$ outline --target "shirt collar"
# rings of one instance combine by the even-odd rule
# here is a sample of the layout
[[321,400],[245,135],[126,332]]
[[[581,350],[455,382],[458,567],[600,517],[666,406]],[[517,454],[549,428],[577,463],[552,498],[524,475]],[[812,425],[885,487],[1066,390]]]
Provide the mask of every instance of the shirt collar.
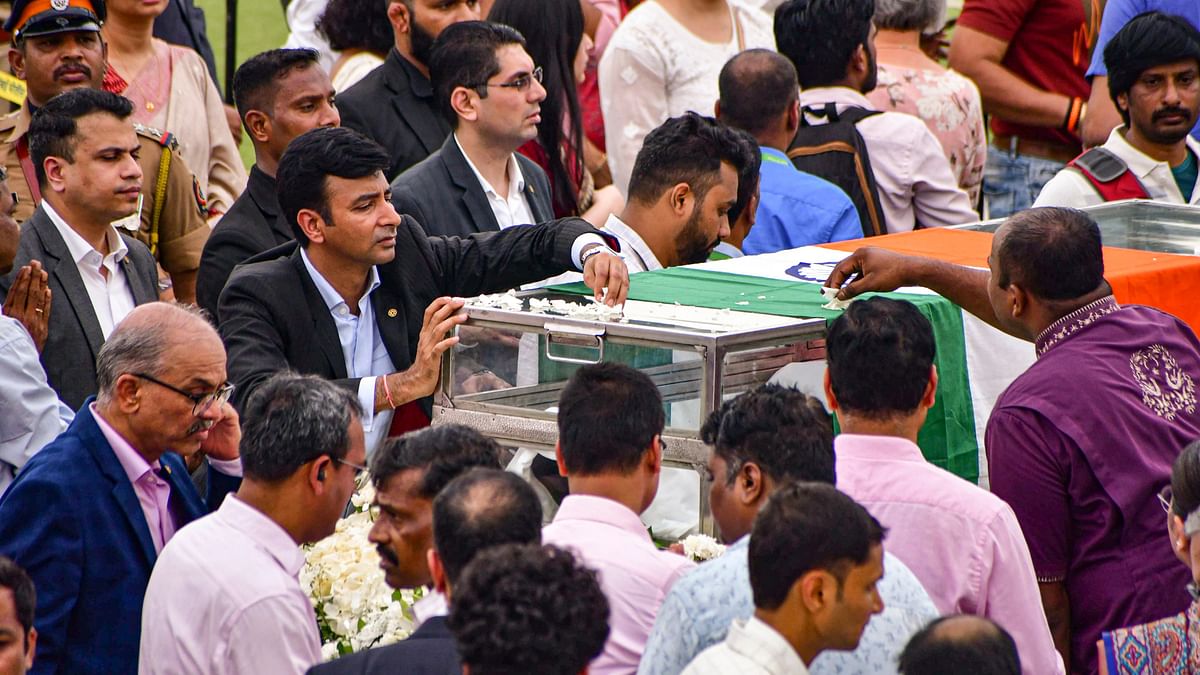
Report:
[[663,266],[646,243],[635,230],[631,228],[614,214],[610,214],[602,230],[611,233],[629,245],[633,252],[641,259],[646,271],[663,269]]
[[89,410],[105,438],[108,442],[126,475],[131,483],[138,483],[145,475],[154,471],[162,465],[156,460],[152,465],[98,413],[95,402],[89,404]]
[[926,463],[924,456],[917,445],[906,439],[893,436],[871,435],[840,433],[834,440],[836,458],[875,459]]
[[[42,200],[41,206],[64,240],[72,259],[77,265],[93,254],[100,256],[99,252],[73,229],[65,221],[53,208],[47,200]],[[128,252],[128,247],[123,240],[110,225],[105,232],[110,251],[108,257],[102,257],[103,260],[118,263],[124,259]]]
[[260,209],[269,216],[275,216],[279,214],[279,206],[277,194],[277,183],[275,178],[265,173],[256,164],[251,167],[248,179],[247,188]]
[[760,666],[768,673],[786,673],[794,675],[806,675],[808,670],[792,646],[783,636],[770,626],[756,617],[752,616],[745,620],[735,620],[731,626],[726,641],[727,647],[733,652]]
[[275,521],[265,514],[242,501],[234,494],[230,494],[223,502],[217,513],[226,524],[242,532],[274,558],[287,573],[294,578],[298,578],[299,573],[305,562],[305,556],[293,538]]
[[805,90],[800,92],[799,98],[801,106],[815,106],[819,104],[830,103],[841,105],[850,105],[862,107],[868,110],[876,110],[875,106],[861,93],[847,87],[834,86],[832,87],[818,87]]
[[616,501],[607,498],[590,495],[572,494],[564,499],[555,516],[554,522],[565,520],[579,520],[605,523],[639,536],[649,542],[653,542],[647,529],[636,513]]
[[1035,342],[1036,353],[1039,358],[1056,345],[1069,337],[1079,330],[1089,325],[1102,317],[1117,311],[1120,307],[1113,295],[1107,295],[1072,312],[1062,317],[1051,324],[1038,335]]
[[759,147],[764,163],[784,165],[790,168],[795,168],[786,153],[777,149],[765,146]]
[[[313,282],[326,305],[328,310],[332,313],[339,306],[347,305],[344,299],[312,264],[305,250],[301,247],[300,254],[303,262]],[[359,302],[360,308],[367,302],[371,294],[381,283],[376,266],[372,266],[370,270],[368,287]]]
[[[1131,145],[1125,137],[1126,125],[1121,125],[1111,131],[1108,139],[1104,145],[1120,158],[1134,175],[1140,179],[1144,179],[1157,168],[1162,167],[1170,169],[1168,163],[1156,160]],[[1186,145],[1196,155],[1200,158],[1200,145],[1188,134],[1185,138]],[[1186,203],[1188,196],[1181,195]]]
[[508,157],[506,170],[510,178],[508,195],[500,195],[479,171],[463,148],[455,133],[454,138],[460,152],[486,194],[494,195],[507,200],[522,194],[525,188],[525,180],[515,156],[512,152]]

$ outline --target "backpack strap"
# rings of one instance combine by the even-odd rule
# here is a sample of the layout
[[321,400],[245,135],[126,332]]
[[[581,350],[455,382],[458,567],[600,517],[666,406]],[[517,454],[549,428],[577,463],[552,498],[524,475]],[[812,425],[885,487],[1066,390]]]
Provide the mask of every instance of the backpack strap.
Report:
[[1139,198],[1150,198],[1149,193],[1121,158],[1103,147],[1096,147],[1086,151],[1066,165],[1079,171],[1093,186],[1105,201]]
[[864,119],[878,114],[882,111],[871,110],[857,106],[848,106],[839,112],[835,103],[828,102],[819,107],[804,106],[801,110],[801,126],[813,126],[813,123],[806,121],[806,115],[826,119],[828,123],[836,123],[843,120],[856,125]]

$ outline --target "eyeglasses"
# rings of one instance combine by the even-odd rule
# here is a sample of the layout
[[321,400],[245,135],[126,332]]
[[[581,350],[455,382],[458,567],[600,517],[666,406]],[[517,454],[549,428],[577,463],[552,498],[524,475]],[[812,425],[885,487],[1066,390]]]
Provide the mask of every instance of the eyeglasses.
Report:
[[221,384],[215,391],[205,394],[193,394],[143,373],[130,373],[135,377],[151,382],[181,395],[193,402],[192,414],[197,417],[201,416],[215,404],[222,405],[228,401],[235,387],[230,383]]
[[1173,495],[1171,486],[1167,484],[1156,496],[1165,512],[1170,513],[1171,511],[1171,506]]
[[519,92],[523,92],[528,90],[534,80],[539,83],[543,82],[543,68],[539,66],[534,68],[532,73],[524,75],[510,82],[493,84],[489,83],[483,83],[476,86],[478,87],[498,87],[514,89]]
[[336,458],[331,456],[330,458],[334,463],[350,467],[356,470],[355,472],[364,473],[369,471],[368,467],[349,462],[343,459]]

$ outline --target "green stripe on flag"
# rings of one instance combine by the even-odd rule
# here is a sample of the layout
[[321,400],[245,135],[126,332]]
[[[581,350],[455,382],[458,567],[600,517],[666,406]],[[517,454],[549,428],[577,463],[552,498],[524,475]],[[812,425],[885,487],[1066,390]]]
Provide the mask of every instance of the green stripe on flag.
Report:
[[[979,482],[978,447],[966,366],[965,343],[961,310],[940,296],[894,293],[887,293],[887,297],[912,302],[932,322],[937,346],[936,364],[939,377],[937,399],[919,435],[918,442],[928,460],[972,482]],[[751,312],[799,318],[835,318],[842,312],[823,308],[825,301],[818,284],[678,267],[631,275],[628,298],[634,300]],[[589,295],[593,292],[581,283],[550,287],[553,291]]]

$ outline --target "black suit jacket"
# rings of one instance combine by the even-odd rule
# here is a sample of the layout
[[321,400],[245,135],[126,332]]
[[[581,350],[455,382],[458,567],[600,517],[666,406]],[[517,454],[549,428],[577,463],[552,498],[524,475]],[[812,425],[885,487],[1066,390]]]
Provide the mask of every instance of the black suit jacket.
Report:
[[447,626],[447,617],[439,616],[428,619],[407,639],[398,643],[346,656],[327,663],[315,666],[308,671],[307,675],[393,675],[400,672],[409,675],[461,675],[462,668],[454,639]]
[[[0,295],[6,297],[19,269],[33,260],[40,261],[48,275],[52,298],[47,340],[40,357],[49,382],[63,402],[77,410],[87,398],[97,392],[95,360],[104,341],[104,336],[83,280],[62,236],[40,205],[22,226],[16,259],[12,272],[0,279]],[[122,267],[136,305],[156,301],[158,297],[156,261],[146,246],[133,238],[120,234],[129,250],[122,262]]]
[[390,181],[437,150],[451,130],[449,123],[440,114],[431,83],[415,66],[393,49],[386,58],[385,62],[339,96],[337,100],[342,125],[359,132],[383,146],[392,159],[386,177]]
[[[573,242],[584,233],[602,234],[580,219],[570,218],[463,238],[427,237],[416,221],[406,215],[397,229],[396,257],[391,262],[378,266],[381,284],[370,297],[380,336],[397,371],[409,368],[415,357],[424,311],[431,302],[440,296],[468,296],[501,291],[575,269],[571,254]],[[306,269],[297,246],[285,257],[238,266],[221,295],[219,300],[220,332],[226,347],[228,379],[237,385],[233,399],[239,409],[263,380],[284,369],[321,376],[356,391],[360,380],[349,377],[334,320]],[[422,400],[428,413],[430,398]]]
[[[478,232],[499,231],[499,226],[482,186],[452,134],[437,152],[405,172],[392,183],[392,202],[398,213],[412,215],[431,236],[466,236]],[[516,157],[525,182],[524,194],[535,222],[543,222],[554,218],[549,182],[543,170],[531,160],[518,153]]]
[[211,233],[203,249],[197,281],[197,303],[216,320],[219,295],[235,267],[256,255],[293,239],[293,232],[282,215],[277,196],[275,179],[263,172],[255,165],[250,172],[247,188],[236,200]]

